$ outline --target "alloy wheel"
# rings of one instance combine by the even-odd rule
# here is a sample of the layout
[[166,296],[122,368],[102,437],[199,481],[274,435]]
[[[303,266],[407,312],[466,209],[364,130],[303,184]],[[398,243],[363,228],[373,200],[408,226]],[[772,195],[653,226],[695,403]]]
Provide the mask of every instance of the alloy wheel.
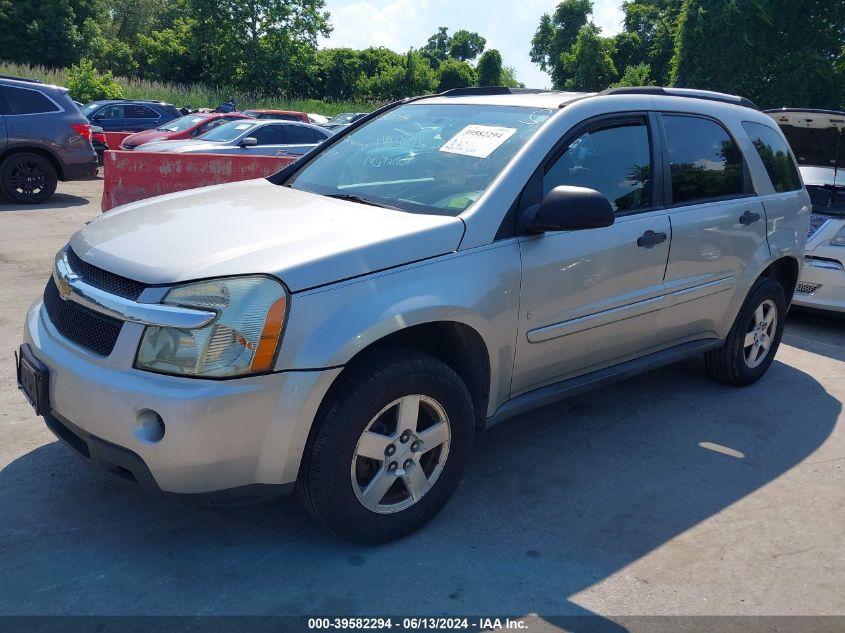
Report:
[[433,486],[442,472],[448,457],[451,434],[449,419],[443,407],[431,397],[414,393],[397,399],[386,406],[370,420],[356,445],[351,466],[351,482],[357,499],[366,509],[379,514],[388,514],[402,511],[419,501]]
[[745,336],[744,343],[744,359],[747,367],[752,369],[757,367],[765,361],[772,347],[777,327],[777,307],[772,300],[768,299],[758,306],[753,315],[749,329]]

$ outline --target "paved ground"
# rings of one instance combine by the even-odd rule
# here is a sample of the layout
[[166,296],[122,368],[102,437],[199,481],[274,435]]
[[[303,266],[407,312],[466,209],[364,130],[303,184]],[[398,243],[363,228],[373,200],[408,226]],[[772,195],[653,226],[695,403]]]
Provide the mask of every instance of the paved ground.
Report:
[[482,435],[458,495],[429,527],[401,542],[370,550],[337,542],[316,530],[294,499],[240,509],[206,510],[148,496],[90,469],[50,435],[15,389],[11,354],[18,345],[25,307],[41,293],[55,252],[80,224],[98,215],[101,182],[65,184],[50,205],[22,210],[0,205],[0,377],[0,614],[299,614],[303,613],[584,614],[845,614],[845,413],[845,320],[798,313],[790,316],[784,344],[768,376],[752,388],[736,390],[709,381],[695,362],[669,368],[526,415]]

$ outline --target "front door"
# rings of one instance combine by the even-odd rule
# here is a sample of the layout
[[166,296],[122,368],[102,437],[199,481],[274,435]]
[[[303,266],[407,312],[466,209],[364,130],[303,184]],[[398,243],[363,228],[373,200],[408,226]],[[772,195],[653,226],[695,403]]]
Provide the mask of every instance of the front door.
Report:
[[560,156],[549,161],[543,175],[543,194],[560,185],[582,186],[597,190],[609,200],[617,213],[614,225],[605,228],[567,232],[552,232],[520,238],[523,271],[519,328],[511,392],[511,396],[644,354],[653,346],[659,310],[664,304],[664,276],[671,240],[671,231],[667,212],[662,206],[655,180],[653,133],[647,115],[605,119],[574,133],[575,138],[564,143]]

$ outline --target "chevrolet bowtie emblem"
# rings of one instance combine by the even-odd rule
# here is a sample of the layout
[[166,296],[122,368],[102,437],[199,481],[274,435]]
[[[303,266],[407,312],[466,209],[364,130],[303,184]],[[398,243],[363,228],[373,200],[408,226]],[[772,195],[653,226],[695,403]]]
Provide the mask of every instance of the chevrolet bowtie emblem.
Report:
[[54,279],[60,296],[63,300],[67,300],[73,292],[71,285],[72,281],[79,278],[71,269],[65,252],[60,252],[56,258],[54,272]]

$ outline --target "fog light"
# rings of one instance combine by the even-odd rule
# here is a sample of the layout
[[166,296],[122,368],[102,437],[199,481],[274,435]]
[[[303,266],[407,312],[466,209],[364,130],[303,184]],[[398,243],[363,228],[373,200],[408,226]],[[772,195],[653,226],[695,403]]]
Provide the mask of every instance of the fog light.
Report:
[[154,444],[160,442],[163,438],[165,434],[165,425],[162,418],[157,412],[147,409],[142,409],[137,416],[137,423],[133,432],[135,436],[139,441],[150,444]]

